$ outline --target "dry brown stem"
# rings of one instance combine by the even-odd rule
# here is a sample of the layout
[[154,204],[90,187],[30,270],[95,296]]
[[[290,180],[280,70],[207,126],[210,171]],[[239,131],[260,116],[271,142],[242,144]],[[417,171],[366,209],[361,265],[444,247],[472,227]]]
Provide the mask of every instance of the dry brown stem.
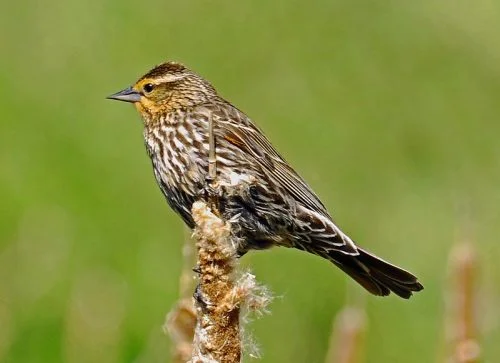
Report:
[[164,331],[168,333],[173,344],[172,351],[172,362],[177,363],[185,363],[191,358],[192,352],[192,345],[196,321],[196,313],[193,302],[192,296],[192,292],[194,285],[194,275],[192,268],[194,261],[194,245],[190,231],[186,230],[186,236],[184,240],[183,251],[183,268],[180,279],[180,297],[177,303],[168,314],[164,326]]
[[224,222],[209,210],[206,204],[199,202],[193,204],[192,213],[196,226],[194,235],[197,241],[199,278],[198,299],[196,310],[198,316],[194,340],[192,363],[209,362],[233,363],[241,361],[241,349],[239,315],[242,302],[246,298],[248,291],[240,291],[235,280],[235,268],[237,260],[230,233],[230,225]]
[[364,311],[358,307],[347,306],[337,314],[332,331],[333,333],[330,339],[329,349],[327,354],[326,363],[354,363],[362,361],[363,354],[364,340],[366,328],[366,320]]
[[169,313],[164,328],[168,333],[173,344],[172,351],[172,362],[177,363],[184,363],[188,361],[192,354],[192,345],[196,321],[196,314],[193,303],[192,298],[185,298],[179,300],[174,308]]
[[449,362],[460,363],[474,363],[479,361],[480,357],[480,347],[477,338],[477,331],[475,317],[475,294],[476,274],[477,266],[476,255],[472,245],[468,243],[462,243],[453,248],[450,254],[450,271],[452,291],[447,302],[448,312],[448,339],[451,352]]

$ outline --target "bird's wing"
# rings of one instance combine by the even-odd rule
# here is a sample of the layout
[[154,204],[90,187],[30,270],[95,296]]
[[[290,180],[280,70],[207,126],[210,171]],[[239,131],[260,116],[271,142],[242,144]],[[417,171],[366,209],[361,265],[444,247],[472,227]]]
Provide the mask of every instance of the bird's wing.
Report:
[[[258,127],[243,113],[232,106],[227,117],[218,117],[217,123],[224,129],[223,134],[225,139],[243,151],[251,156],[261,164],[263,171],[283,189],[289,193],[299,204],[324,216],[331,219],[326,208],[309,186],[306,183],[288,164],[275,149],[270,142]],[[222,109],[228,110],[227,106]]]

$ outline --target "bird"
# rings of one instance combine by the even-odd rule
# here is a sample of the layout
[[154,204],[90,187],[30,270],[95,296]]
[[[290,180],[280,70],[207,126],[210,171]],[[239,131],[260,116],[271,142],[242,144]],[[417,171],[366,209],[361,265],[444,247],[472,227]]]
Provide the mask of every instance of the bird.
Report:
[[259,127],[244,113],[221,96],[210,82],[179,62],[167,61],[156,66],[140,78],[131,86],[111,95],[106,98],[133,103],[142,118],[145,147],[152,163],[155,178],[170,207],[180,216],[190,229],[195,227],[191,211],[193,203],[207,198],[207,185],[211,136],[214,141],[216,179],[221,187],[217,196],[219,212],[223,219],[231,222],[231,228],[238,241],[237,254],[242,257],[248,250],[261,250],[275,246],[290,247],[305,251],[326,259],[342,270],[373,295],[386,296],[392,292],[404,299],[410,298],[414,292],[422,290],[423,286],[415,275],[378,257],[359,246],[335,224],[326,207],[301,176],[285,161]]

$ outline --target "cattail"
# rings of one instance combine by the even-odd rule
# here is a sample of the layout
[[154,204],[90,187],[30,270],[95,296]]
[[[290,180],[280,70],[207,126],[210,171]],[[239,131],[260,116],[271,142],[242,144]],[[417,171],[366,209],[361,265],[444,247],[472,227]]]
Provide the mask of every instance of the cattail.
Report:
[[476,254],[472,245],[468,243],[463,243],[454,247],[451,251],[449,265],[452,290],[448,292],[447,309],[447,338],[449,346],[449,357],[448,362],[453,363],[475,363],[479,361],[481,350],[477,338],[477,326],[475,313],[476,303],[476,291],[477,259]]
[[198,260],[199,284],[195,293],[197,318],[193,348],[192,363],[218,362],[223,363],[233,363],[240,362],[242,354],[242,339],[240,319],[240,314],[243,308],[262,311],[270,300],[267,290],[261,288],[256,284],[254,276],[249,273],[239,274],[237,270],[238,262],[230,223],[224,222],[218,217],[202,202],[196,202],[193,206],[192,213],[196,226],[194,235],[197,242]]

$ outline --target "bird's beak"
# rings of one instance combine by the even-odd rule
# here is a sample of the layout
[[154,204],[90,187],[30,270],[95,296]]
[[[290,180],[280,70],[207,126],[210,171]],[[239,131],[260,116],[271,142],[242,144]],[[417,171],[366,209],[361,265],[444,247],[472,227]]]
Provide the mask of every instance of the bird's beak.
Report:
[[119,100],[121,101],[134,103],[135,102],[139,102],[141,98],[141,94],[135,90],[131,87],[129,87],[112,95],[111,95],[106,98],[108,99]]

